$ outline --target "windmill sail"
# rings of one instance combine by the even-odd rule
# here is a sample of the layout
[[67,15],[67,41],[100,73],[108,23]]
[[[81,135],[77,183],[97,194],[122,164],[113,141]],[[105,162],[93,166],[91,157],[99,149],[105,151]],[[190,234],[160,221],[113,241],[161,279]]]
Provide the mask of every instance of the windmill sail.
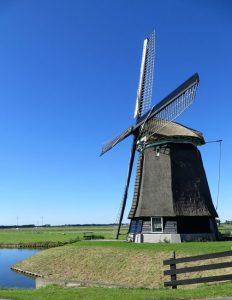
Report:
[[[139,118],[149,110],[151,105],[152,92],[153,82],[154,64],[155,50],[155,32],[152,32],[149,38],[145,39],[143,49],[140,77],[139,85],[137,94],[135,115],[136,119],[136,124]],[[118,239],[119,234],[126,204],[131,175],[133,166],[136,148],[137,138],[138,137],[134,136],[131,148],[131,153],[129,162],[128,171],[125,188],[120,211],[119,216],[119,220],[117,226],[116,235],[116,239]]]
[[143,118],[142,121],[140,118],[135,130],[139,129],[141,134],[141,130],[143,135],[146,135],[147,140],[151,135],[153,135],[156,133],[169,123],[174,120],[180,115],[190,106],[191,106],[195,98],[198,85],[199,81],[199,77],[198,74],[195,74],[187,80],[175,90],[151,109]]
[[140,76],[138,89],[137,94],[136,104],[134,116],[137,119],[143,115],[150,109],[151,105],[152,92],[153,84],[154,69],[155,49],[155,32],[152,32],[152,33],[149,38],[145,39],[144,41],[142,57],[140,72]]
[[147,122],[147,126],[143,127],[147,132],[146,136],[149,138],[149,136],[153,135],[158,132],[169,123],[173,121],[187,109],[193,102],[195,98],[197,87],[197,85],[195,85],[189,89],[178,97],[176,98],[174,102],[172,102],[159,112],[152,118]]
[[118,216],[116,222],[117,230],[116,228],[115,238],[118,239],[122,222],[127,200],[128,195],[128,191],[131,177],[133,166],[136,148],[136,137],[134,136],[132,144],[130,157],[128,166],[128,170],[124,192],[120,208]]
[[[153,32],[148,39],[147,37],[144,41],[143,49],[141,66],[140,71],[140,77],[137,95],[135,112],[136,122],[141,117],[150,109],[151,105],[152,92],[153,84],[154,62],[155,56],[155,32]],[[108,142],[104,143],[101,150],[101,155],[105,154],[108,151],[131,134],[133,131],[133,127],[131,126],[120,134]]]
[[128,128],[120,134],[108,142],[107,142],[104,144],[103,144],[100,156],[104,154],[111,149],[116,145],[127,137],[131,134],[133,130],[133,126],[132,126]]

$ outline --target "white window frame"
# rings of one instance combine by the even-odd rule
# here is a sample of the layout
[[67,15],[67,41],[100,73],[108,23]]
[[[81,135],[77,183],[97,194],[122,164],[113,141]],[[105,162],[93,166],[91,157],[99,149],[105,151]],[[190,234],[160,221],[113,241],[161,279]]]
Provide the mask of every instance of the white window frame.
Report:
[[[151,232],[154,233],[163,233],[163,217],[151,217]],[[153,231],[153,219],[160,219],[161,221],[161,231]]]

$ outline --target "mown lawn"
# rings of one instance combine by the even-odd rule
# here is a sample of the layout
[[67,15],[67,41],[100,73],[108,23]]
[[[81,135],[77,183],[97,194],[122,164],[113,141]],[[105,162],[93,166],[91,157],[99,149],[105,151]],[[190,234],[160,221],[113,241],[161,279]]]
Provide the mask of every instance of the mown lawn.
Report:
[[190,299],[194,299],[215,298],[221,296],[232,296],[232,283],[224,283],[222,284],[206,285],[188,290],[182,290],[160,289],[158,290],[142,289],[102,288],[63,288],[56,286],[50,286],[36,290],[0,290],[0,297],[3,297],[7,299],[18,300],[89,300],[110,300],[108,299],[117,300],[149,300]]
[[131,250],[138,250],[159,251],[171,252],[173,251],[190,253],[208,253],[213,252],[228,251],[232,249],[232,241],[228,241],[206,242],[190,242],[174,244],[168,243],[158,243],[154,244],[150,243],[140,243],[142,244],[114,241],[106,241],[84,241],[73,244],[73,247],[92,247],[94,244],[94,247],[108,247],[121,248]]

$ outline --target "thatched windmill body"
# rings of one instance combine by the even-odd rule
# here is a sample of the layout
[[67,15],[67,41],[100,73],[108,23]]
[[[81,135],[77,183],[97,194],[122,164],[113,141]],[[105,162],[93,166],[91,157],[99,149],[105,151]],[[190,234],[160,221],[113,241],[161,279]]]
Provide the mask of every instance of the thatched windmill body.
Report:
[[158,242],[163,241],[174,242],[205,239],[213,240],[217,239],[218,234],[215,220],[217,213],[213,205],[209,188],[200,153],[197,147],[205,143],[201,133],[174,122],[173,121],[189,107],[194,101],[199,81],[199,77],[197,73],[192,76],[156,105],[150,108],[151,101],[153,80],[155,49],[155,36],[154,32],[144,41],[139,84],[136,102],[135,116],[136,120],[135,125],[131,126],[115,138],[103,146],[101,154],[103,154],[130,135],[133,135],[133,139],[126,183],[117,224],[116,238],[118,238],[126,204],[129,186],[136,150],[139,152],[133,200],[129,216],[131,220],[128,236],[128,240],[139,242]]

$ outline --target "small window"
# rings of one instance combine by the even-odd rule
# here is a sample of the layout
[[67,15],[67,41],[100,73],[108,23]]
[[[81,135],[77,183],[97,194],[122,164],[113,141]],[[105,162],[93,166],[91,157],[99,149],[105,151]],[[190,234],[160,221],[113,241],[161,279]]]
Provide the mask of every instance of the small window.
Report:
[[158,145],[155,149],[156,155],[158,158],[160,155],[160,147]]
[[163,232],[163,222],[162,217],[153,217],[152,220],[151,225],[152,223],[152,232]]

